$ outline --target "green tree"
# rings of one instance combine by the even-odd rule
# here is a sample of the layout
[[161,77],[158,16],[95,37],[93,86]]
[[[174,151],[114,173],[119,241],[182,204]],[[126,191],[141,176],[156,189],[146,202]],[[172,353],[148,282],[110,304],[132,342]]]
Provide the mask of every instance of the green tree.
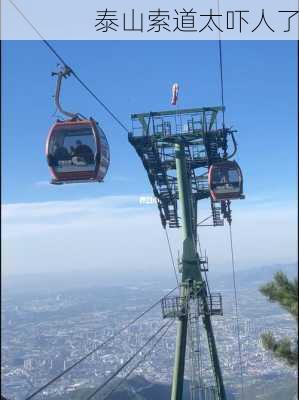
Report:
[[[274,275],[274,279],[260,288],[261,293],[267,297],[270,302],[275,302],[281,305],[285,309],[298,321],[298,279],[290,280],[287,277],[283,272],[278,272]],[[294,366],[298,365],[298,339],[293,340],[287,337],[277,340],[276,340],[271,332],[262,335],[262,343],[265,349],[272,351],[275,357],[284,361],[290,366]]]

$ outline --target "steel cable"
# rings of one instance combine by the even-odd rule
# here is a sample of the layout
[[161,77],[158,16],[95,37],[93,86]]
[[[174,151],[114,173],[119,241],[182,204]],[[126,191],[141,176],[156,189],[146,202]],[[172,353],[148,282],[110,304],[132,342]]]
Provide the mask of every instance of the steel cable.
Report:
[[163,328],[169,324],[169,321],[164,324],[146,341],[129,359],[119,368],[102,384],[86,398],[86,400],[90,400],[91,399],[98,393],[115,377],[136,357],[157,335],[163,330]]
[[10,3],[30,26],[41,39],[45,45],[58,59],[63,65],[71,70],[71,72],[76,79],[87,91],[91,95],[106,111],[128,134],[130,131],[111,110],[108,106],[105,105],[103,101],[101,101],[97,95],[86,85],[78,75],[60,55],[48,41],[44,37],[40,32],[26,16],[16,4],[11,0],[9,0]]
[[222,50],[222,46],[220,22],[220,2],[221,1],[217,0],[218,12],[218,16],[219,32],[218,30],[219,37],[218,41],[219,59],[220,76],[221,96],[221,104],[223,109],[222,116],[222,127],[224,130],[225,124],[225,119],[224,100],[224,88],[223,69],[223,63]]
[[[77,361],[62,372],[42,386],[34,392],[29,396],[23,400],[30,400],[49,386],[58,380],[63,376],[89,357],[110,342],[116,337],[118,336],[130,326],[137,322],[140,319],[148,312],[150,311],[161,302],[162,298],[161,298],[144,311],[138,316],[119,330],[115,334],[111,336],[105,341],[99,345],[94,349],[85,355]],[[177,287],[168,292],[167,296],[177,289]]]
[[169,237],[166,226],[165,228],[165,232],[168,245],[170,256],[172,263],[173,269],[175,276],[176,281],[179,288],[179,282],[177,273],[174,260],[173,254],[170,243]]
[[236,282],[235,263],[235,259],[234,255],[233,244],[232,233],[231,224],[229,224],[230,246],[231,252],[232,270],[233,276],[234,298],[235,307],[236,325],[237,331],[238,351],[240,368],[241,386],[242,394],[241,399],[244,399],[244,385],[243,368],[242,353],[240,336],[239,317],[239,310],[237,292]]
[[125,376],[113,389],[102,398],[102,400],[105,400],[121,386],[128,378],[145,360],[148,356],[155,348],[165,336],[175,321],[176,320],[171,320],[168,324],[165,331],[163,332],[153,345],[144,355],[138,362]]

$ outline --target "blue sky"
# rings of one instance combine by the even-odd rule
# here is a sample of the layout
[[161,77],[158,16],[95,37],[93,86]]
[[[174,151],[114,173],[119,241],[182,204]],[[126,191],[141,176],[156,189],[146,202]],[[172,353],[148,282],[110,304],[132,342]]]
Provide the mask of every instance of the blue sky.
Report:
[[[104,184],[54,186],[45,184],[50,178],[44,154],[45,141],[49,128],[55,120],[53,95],[55,91],[55,80],[51,76],[51,72],[56,70],[57,60],[40,41],[19,41],[15,42],[3,42],[2,111],[2,178],[3,200],[5,204],[33,204],[89,200],[101,197],[133,196],[151,192],[147,177],[137,156],[127,141],[127,135],[79,84],[75,79],[71,78],[64,82],[62,102],[65,108],[96,118],[107,135],[111,151],[111,165]],[[286,209],[295,211],[297,191],[297,43],[284,41],[247,41],[233,42],[225,41],[223,45],[224,79],[224,89],[227,125],[232,125],[238,130],[237,139],[239,146],[238,159],[244,174],[244,188],[247,200],[236,204],[236,210],[251,212],[261,205],[275,217]],[[214,106],[220,104],[220,89],[218,43],[213,41],[112,41],[74,42],[59,41],[51,43],[77,73],[127,126],[131,126],[130,113],[161,110],[170,108],[171,85],[175,82],[180,83],[180,94],[179,107]],[[291,234],[295,235],[292,225]]]
[[[59,187],[42,187],[35,184],[47,180],[49,175],[44,155],[44,145],[49,127],[55,121],[53,96],[55,89],[55,81],[50,72],[56,69],[56,59],[39,41],[21,42],[4,42],[3,79],[3,169],[4,201],[9,202],[71,199],[89,196],[120,194],[129,194],[150,190],[139,160],[128,143],[126,134],[73,78],[68,79],[63,88],[63,103],[66,108],[92,116],[99,121],[107,135],[111,149],[111,166],[105,184]],[[296,191],[296,159],[297,155],[296,116],[296,42],[231,42],[225,41],[223,45],[226,121],[238,130],[239,153],[238,158],[244,172],[245,190],[248,196],[267,196],[285,200],[294,198]],[[169,103],[171,84],[176,81],[181,85],[179,107],[216,105],[220,103],[218,46],[217,42],[199,42],[131,41],[61,42],[52,43],[80,76],[119,117],[130,128],[130,113],[170,108]]]

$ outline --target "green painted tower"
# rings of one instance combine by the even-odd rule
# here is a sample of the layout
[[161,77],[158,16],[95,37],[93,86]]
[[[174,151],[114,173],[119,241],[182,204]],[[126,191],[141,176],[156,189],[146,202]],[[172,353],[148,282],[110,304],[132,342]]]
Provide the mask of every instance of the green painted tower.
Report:
[[[212,315],[223,315],[221,293],[210,293],[207,277],[208,263],[207,257],[198,252],[198,217],[198,201],[209,198],[211,207],[211,218],[213,226],[222,226],[225,218],[231,223],[230,199],[213,199],[208,182],[208,177],[211,166],[227,160],[236,152],[236,144],[233,130],[218,126],[218,115],[224,111],[223,107],[199,108],[145,113],[132,115],[133,132],[128,136],[147,172],[157,203],[163,228],[181,228],[183,254],[178,266],[181,276],[178,296],[165,297],[162,301],[162,318],[175,318],[177,322],[177,334],[172,386],[171,400],[181,400],[183,395],[187,348],[189,348],[189,360],[191,367],[191,400],[227,400],[211,319]],[[209,351],[211,379],[205,380],[200,371],[197,342],[199,337],[199,318],[205,331]],[[228,154],[230,138],[233,148],[230,155]]]

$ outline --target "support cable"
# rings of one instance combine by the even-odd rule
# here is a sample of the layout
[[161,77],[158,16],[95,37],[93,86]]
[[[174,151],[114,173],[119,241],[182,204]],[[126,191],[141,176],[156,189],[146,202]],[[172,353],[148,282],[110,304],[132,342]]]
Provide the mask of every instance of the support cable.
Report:
[[[235,263],[233,245],[232,234],[231,221],[229,221],[229,227],[230,243],[231,255],[232,267],[233,279],[234,295],[235,309],[236,323],[237,333],[238,349],[240,369],[241,385],[241,400],[245,399],[244,398],[244,386],[243,369],[242,354],[240,337],[239,316],[238,302],[237,293],[236,283],[235,268]],[[223,69],[222,46],[221,35],[221,31],[219,30],[219,37],[218,41],[219,55],[220,80],[221,90],[221,101],[223,109],[222,118],[222,127],[224,132],[225,126],[225,122],[224,99],[224,88]],[[218,10],[218,19],[219,27],[220,29],[220,0],[217,0]],[[233,140],[235,148],[233,154],[228,158],[231,158],[235,153],[237,148],[235,140],[233,134],[232,135]]]
[[230,246],[231,252],[232,268],[233,278],[234,296],[235,310],[236,322],[237,334],[238,348],[239,362],[240,370],[241,384],[241,388],[242,392],[241,399],[242,400],[244,399],[244,385],[243,370],[243,366],[242,353],[240,336],[239,317],[239,310],[237,292],[236,284],[235,263],[234,253],[233,246],[232,231],[231,224],[229,224]]
[[[222,116],[222,120],[223,130],[225,126],[225,119],[224,100],[224,93],[223,74],[223,70],[222,51],[222,43],[220,38],[218,42],[219,46],[219,55],[220,71],[221,89],[221,102],[223,109]],[[220,33],[219,31],[219,35],[220,37]]]
[[212,218],[212,215],[211,215],[207,217],[202,220],[198,223],[197,222],[197,226],[199,226],[199,227],[205,222],[211,218]]
[[87,91],[105,110],[128,134],[129,130],[111,110],[110,108],[103,103],[100,99],[84,82],[73,69],[69,67],[69,66],[61,56],[54,48],[44,37],[40,32],[26,16],[16,4],[12,0],[8,0],[11,4],[17,11],[22,17],[31,27],[40,38],[45,45],[56,57],[65,67],[69,68],[71,72],[76,79]]
[[[223,109],[222,116],[222,127],[224,130],[225,124],[225,120],[224,101],[224,87],[223,70],[223,66],[222,49],[221,32],[220,30],[218,31],[219,37],[218,41],[219,57],[220,79],[221,93],[221,104]],[[217,0],[218,10],[218,19],[219,29],[220,27],[220,0]]]
[[102,384],[85,399],[85,400],[89,400],[91,399],[98,393],[114,378],[135,358],[158,334],[169,324],[169,321],[164,324],[146,341],[129,359],[119,368]]
[[160,336],[153,345],[144,355],[138,362],[125,376],[113,389],[102,398],[102,400],[105,400],[121,386],[129,377],[145,360],[148,356],[155,348],[164,337],[167,333],[175,321],[176,320],[170,320],[166,329]]
[[168,247],[172,264],[175,277],[177,284],[178,288],[179,286],[179,282],[177,272],[175,265],[173,254],[171,247],[168,233],[166,225],[164,229],[165,231],[166,237],[168,245]]
[[[34,392],[29,396],[23,400],[30,400],[49,386],[58,380],[63,376],[89,357],[110,342],[124,331],[129,327],[135,323],[140,319],[147,313],[160,303],[164,296],[149,307],[138,316],[120,329],[113,335],[108,338],[107,340],[100,344],[73,364],[66,369]],[[178,288],[176,287],[169,292],[166,296],[167,296],[173,292]]]

